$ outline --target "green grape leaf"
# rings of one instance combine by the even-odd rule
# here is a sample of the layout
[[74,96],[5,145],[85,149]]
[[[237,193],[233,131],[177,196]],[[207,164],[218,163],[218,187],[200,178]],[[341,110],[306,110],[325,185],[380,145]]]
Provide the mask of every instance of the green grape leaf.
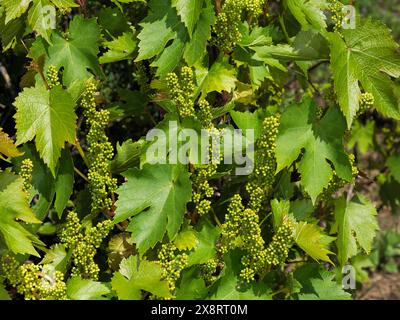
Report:
[[284,0],[287,6],[293,15],[300,24],[305,31],[312,27],[321,31],[327,28],[326,21],[326,17],[323,11],[328,8],[328,4],[326,0]]
[[200,268],[196,267],[191,267],[193,268],[185,269],[182,273],[181,279],[175,294],[175,300],[204,300],[208,293],[205,282],[200,273]]
[[211,288],[211,294],[209,299],[214,300],[272,300],[271,290],[264,284],[260,283],[259,285],[255,284],[248,286],[244,285],[242,280],[240,279],[241,257],[240,253],[237,249],[224,256],[224,262],[225,266],[223,270],[220,278]]
[[103,296],[110,293],[110,289],[106,285],[99,282],[88,279],[83,279],[77,276],[70,278],[67,282],[67,295],[69,299],[74,300],[102,300],[106,299]]
[[64,273],[66,272],[71,253],[67,253],[65,248],[63,244],[54,244],[46,253],[46,254],[40,263],[41,264],[45,265],[49,265],[56,270],[61,272]]
[[111,164],[111,171],[114,173],[121,173],[129,169],[139,167],[140,163],[140,157],[145,141],[141,140],[134,142],[132,140],[128,140],[120,144],[122,145],[117,144],[116,149],[117,149],[117,153]]
[[328,255],[334,253],[330,251],[329,252],[328,248],[331,242],[332,242],[336,239],[327,235],[323,232],[321,228],[316,225],[303,222],[299,222],[296,226],[294,234],[294,239],[297,245],[306,252],[310,256],[317,261],[321,260],[327,262],[329,262],[333,264]]
[[162,267],[156,262],[144,260],[140,261],[138,256],[131,256],[123,260],[120,265],[120,271],[115,273],[111,282],[113,290],[115,290],[119,299],[122,300],[138,300],[142,299],[142,290],[149,292],[159,297],[167,298],[171,298],[168,283],[167,281],[161,280],[162,274]]
[[389,169],[395,180],[400,183],[400,156],[396,155],[393,155],[389,157],[386,162],[386,165]]
[[376,210],[373,204],[366,198],[363,196],[359,195],[349,203],[343,196],[335,202],[335,209],[334,214],[335,218],[335,222],[332,227],[331,234],[337,234],[337,239],[336,243],[338,250],[338,258],[341,265],[345,265],[349,259],[358,254],[358,248],[357,244],[368,254],[370,253],[376,233],[379,229],[376,216],[377,214]]
[[184,58],[189,66],[193,66],[197,62],[205,55],[207,42],[211,36],[211,27],[215,21],[215,13],[213,3],[209,0],[205,0],[207,6],[202,10],[196,27],[190,40],[187,44],[184,53]]
[[300,293],[296,293],[297,298],[301,300],[347,300],[351,299],[351,294],[344,291],[341,284],[334,280],[335,274],[325,269],[321,266],[316,264],[308,264],[298,268],[294,273],[294,277],[301,285]]
[[314,211],[314,208],[312,203],[310,199],[299,199],[290,203],[291,207],[290,210],[293,214],[294,218],[299,221],[302,220],[306,219],[310,217]]
[[318,122],[315,115],[316,107],[314,103],[309,99],[305,99],[301,104],[295,104],[286,108],[282,115],[279,131],[276,144],[277,172],[281,171],[283,168],[288,167],[298,158],[304,147],[305,151],[299,163],[299,171],[301,175],[301,184],[310,196],[314,204],[319,195],[328,184],[333,175],[333,171],[327,160],[332,162],[338,176],[347,181],[351,181],[352,177],[351,165],[343,147],[342,139],[345,129],[345,121],[339,110],[335,108],[330,108],[322,119]]
[[26,26],[25,23],[25,19],[22,17],[11,21],[5,24],[6,15],[2,7],[0,7],[0,36],[2,44],[3,50],[4,52],[10,49],[15,47],[15,46],[22,37],[25,31]]
[[61,153],[61,156],[55,182],[55,189],[56,195],[54,207],[60,219],[67,204],[69,199],[73,192],[74,178],[74,165],[71,153],[68,149],[64,149]]
[[49,91],[42,87],[26,88],[19,95],[14,103],[17,110],[15,117],[16,121],[17,135],[17,144],[21,144],[32,140],[36,137],[36,147],[45,163],[46,163],[54,176],[58,160],[66,142],[74,143],[75,137],[76,117],[74,110],[74,103],[70,95],[64,90],[58,86]]
[[127,180],[117,191],[119,197],[116,203],[117,210],[114,220],[117,223],[133,216],[133,218],[128,228],[131,233],[141,255],[143,255],[148,249],[153,248],[156,243],[162,240],[166,232],[172,241],[178,232],[183,220],[183,217],[186,211],[186,204],[191,198],[191,184],[187,170],[183,165],[150,165],[146,164],[141,170],[135,169],[131,169],[123,174]]
[[276,199],[272,199],[274,200],[271,200],[271,205],[273,221],[273,226],[275,231],[277,231],[282,224],[284,220],[285,216],[288,216],[290,212],[290,201],[288,200],[282,200],[280,201]]
[[66,9],[70,8],[79,7],[79,5],[73,0],[51,0],[51,1],[57,8],[62,9]]
[[139,61],[152,58],[162,52],[169,41],[176,38],[176,34],[175,27],[180,24],[179,19],[174,8],[171,7],[170,0],[165,1],[151,0],[149,2],[149,7],[151,12],[140,24],[142,29],[138,36],[139,41],[139,54],[135,61]]
[[8,292],[5,288],[3,284],[0,283],[0,301],[11,300],[10,296]]
[[122,118],[130,116],[139,117],[144,115],[144,111],[149,101],[149,97],[144,93],[140,91],[133,91],[125,89],[119,89],[118,93],[120,97],[120,101],[110,105],[107,109],[110,113],[110,120],[113,121]]
[[24,228],[23,224],[16,221],[17,219],[24,222],[33,224],[40,223],[29,206],[27,194],[23,190],[23,182],[22,178],[7,172],[0,172],[0,234],[8,247],[14,254],[29,254],[40,257],[33,245],[44,245],[37,237]]
[[353,149],[356,144],[360,152],[364,154],[369,151],[371,147],[373,147],[374,142],[373,141],[374,138],[375,124],[372,120],[367,120],[364,126],[360,121],[354,122],[351,129],[351,134],[350,138],[348,142],[348,148]]
[[175,69],[178,65],[184,52],[185,44],[187,41],[187,34],[182,25],[181,27],[177,29],[177,35],[175,38],[173,43],[164,50],[157,60],[156,60],[150,65],[157,68],[156,76],[161,78],[165,78],[167,74]]
[[99,62],[102,64],[110,63],[123,60],[132,59],[135,51],[137,47],[137,42],[132,32],[126,32],[114,40],[103,43],[103,45],[107,47],[108,51],[103,54],[99,59]]
[[189,253],[188,258],[188,267],[196,264],[203,264],[214,257],[216,253],[216,249],[215,246],[219,236],[220,236],[220,232],[219,228],[214,226],[209,220],[204,219],[199,222],[198,229],[199,231],[196,232],[196,237],[197,241],[196,245],[193,250]]
[[191,250],[196,247],[198,243],[197,236],[195,231],[190,229],[185,229],[187,230],[184,230],[179,233],[178,234],[174,240],[174,243],[177,248],[178,249],[182,251],[185,250]]
[[63,83],[68,86],[78,79],[85,80],[91,77],[88,68],[97,75],[102,75],[97,56],[99,49],[100,29],[95,19],[84,19],[81,15],[76,15],[70,24],[68,37],[64,38],[60,33],[56,32],[52,34],[52,44],[48,50],[50,59],[46,62],[46,66],[53,65],[58,69],[64,68],[63,75]]
[[18,150],[13,141],[3,130],[4,129],[0,128],[0,154],[2,154],[6,156],[7,157],[12,158],[17,157],[22,155],[23,153]]
[[32,1],[33,0],[22,0],[24,1],[18,0],[3,0],[2,3],[5,9],[6,13],[6,17],[5,22],[6,24],[12,20],[18,18],[27,11]]
[[201,10],[203,6],[204,0],[172,0],[172,6],[176,8],[178,14],[181,18],[181,20],[185,25],[188,31],[190,36],[192,36],[195,27],[199,19],[202,10]]
[[125,32],[131,32],[132,30],[130,25],[129,25],[124,13],[116,8],[105,7],[100,10],[97,14],[99,24],[106,33],[106,34],[110,35],[115,38],[121,35]]
[[241,129],[244,133],[249,129],[254,129],[254,139],[258,139],[262,133],[263,121],[267,115],[266,111],[262,109],[258,109],[253,112],[247,112],[231,111],[229,112],[233,120],[240,130]]
[[[55,27],[55,21],[52,21],[53,17],[49,16],[53,11],[55,14],[55,8],[51,5],[49,0],[34,0],[33,5],[28,14],[28,25],[40,35],[49,43],[51,43],[50,39],[52,32],[52,28]],[[52,25],[54,22],[54,26]]]
[[316,293],[318,297],[318,300],[351,300],[352,297],[351,294],[343,290],[342,286],[335,281],[333,275],[327,271],[321,273],[322,279],[311,279],[311,282]]
[[376,109],[385,116],[400,119],[400,114],[398,98],[394,90],[394,83],[390,77],[397,78],[400,76],[400,56],[397,51],[399,46],[391,36],[389,29],[381,23],[370,20],[365,21],[367,22],[358,25],[357,28],[343,31],[344,39],[336,33],[329,36],[331,44],[331,68],[333,73],[335,88],[341,109],[345,116],[349,129],[359,108],[359,101],[361,90],[358,83],[360,83],[365,91],[374,94]]
[[[135,61],[139,61],[152,58],[159,55],[157,59],[150,65],[157,68],[156,76],[163,78],[179,64],[184,52],[185,45],[189,38],[185,25],[181,22],[175,9],[171,5],[170,0],[164,1],[150,0],[149,5],[151,12],[140,24],[143,28],[138,36],[139,41],[139,54]],[[173,40],[167,48],[166,45],[172,40]]]
[[231,65],[230,65],[226,59],[220,59],[213,64],[210,69],[204,67],[200,67],[196,68],[196,74],[197,82],[199,86],[198,93],[202,93],[202,95],[207,95],[207,93],[215,91],[220,92],[224,91],[231,92],[236,86],[236,81],[237,81],[235,68]]
[[26,159],[30,159],[33,164],[32,179],[32,189],[30,193],[31,198],[38,196],[37,202],[33,205],[33,210],[38,219],[43,221],[50,209],[55,195],[55,179],[52,174],[50,170],[44,163],[40,157],[34,146],[30,144],[26,144],[21,147],[21,150],[25,154],[21,157],[13,160],[17,171],[20,172],[21,164],[22,160]]

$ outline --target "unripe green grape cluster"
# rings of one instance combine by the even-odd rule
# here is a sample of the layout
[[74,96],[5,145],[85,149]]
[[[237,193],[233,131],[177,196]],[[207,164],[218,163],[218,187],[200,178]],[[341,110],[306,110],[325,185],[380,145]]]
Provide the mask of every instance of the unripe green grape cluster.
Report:
[[188,263],[188,255],[185,253],[179,253],[179,251],[174,244],[170,243],[166,243],[168,244],[163,244],[158,254],[158,258],[162,269],[162,278],[168,282],[169,288],[171,293],[174,293],[176,289],[176,281],[180,278],[182,270],[186,268]]
[[109,121],[109,111],[105,110],[97,110],[96,106],[95,95],[97,91],[96,85],[93,81],[89,81],[86,87],[81,103],[89,127],[89,131],[87,137],[89,169],[88,174],[89,185],[92,198],[92,212],[96,213],[102,210],[111,210],[113,205],[110,195],[116,191],[117,187],[117,180],[111,176],[110,169],[111,161],[114,155],[114,151],[112,145],[108,140],[105,130]]
[[365,92],[360,95],[359,102],[359,109],[357,113],[358,116],[374,106],[375,100],[373,94],[369,92]]
[[32,178],[33,166],[33,162],[29,159],[24,159],[21,164],[20,176],[22,177],[23,181],[23,189],[25,192],[29,192],[31,190],[32,186]]
[[[214,188],[210,185],[209,180],[216,174],[218,165],[212,161],[208,165],[203,165],[196,167],[195,165],[195,171],[191,177],[193,184],[193,190],[192,200],[196,208],[197,212],[200,216],[207,214],[211,208],[211,203],[210,199],[214,194]],[[210,155],[212,152],[210,150]]]
[[241,231],[241,240],[243,243],[243,248],[247,253],[242,257],[241,261],[244,268],[242,269],[241,274],[242,279],[248,282],[254,281],[256,274],[260,273],[265,266],[266,254],[265,246],[265,242],[261,235],[261,229],[259,223],[259,216],[254,210],[250,209],[246,209],[243,213],[241,218],[242,222]]
[[218,277],[217,275],[216,275],[219,264],[219,262],[218,260],[213,258],[213,259],[208,260],[205,264],[202,265],[201,269],[201,273],[202,277],[205,281],[206,284],[209,285],[216,281]]
[[244,209],[240,195],[236,194],[232,199],[228,209],[225,222],[222,227],[222,233],[220,251],[222,255],[236,248],[241,248],[245,253],[241,260],[243,268],[239,276],[246,282],[250,282],[254,281],[256,276],[264,273],[268,268],[280,266],[286,261],[290,248],[293,243],[293,234],[295,226],[295,221],[289,218],[285,217],[281,225],[273,236],[271,241],[267,247],[265,247],[265,242],[262,236],[258,213],[251,209]]
[[25,300],[67,300],[66,285],[64,281],[64,275],[58,271],[51,271],[51,268],[46,268],[46,266],[40,266],[32,263],[28,263],[21,265],[16,261],[14,257],[8,256],[4,256],[0,262],[0,270],[2,274],[4,274],[10,285],[15,288],[19,294],[23,295]]
[[244,213],[245,208],[242,203],[242,199],[239,194],[235,194],[232,198],[228,207],[227,212],[225,216],[225,221],[222,226],[221,233],[222,233],[220,250],[222,255],[233,249],[240,246],[239,238],[241,227],[242,220],[241,219],[243,211]]
[[268,85],[266,90],[268,93],[268,105],[273,106],[279,106],[282,104],[284,96],[284,87],[276,83],[271,81]]
[[[214,127],[212,110],[209,102],[205,99],[200,99],[197,104],[198,108],[196,111],[194,98],[195,88],[195,82],[192,68],[185,66],[181,68],[180,76],[175,73],[171,73],[167,75],[166,80],[167,85],[171,99],[175,102],[179,114],[181,118],[192,117],[199,120],[203,128],[208,130],[211,142],[220,135],[220,131]],[[210,211],[211,207],[211,202],[209,198],[213,197],[214,191],[209,183],[209,179],[216,173],[217,167],[220,161],[220,154],[217,155],[218,159],[216,160],[211,146],[209,153],[209,157],[211,154],[211,161],[206,165],[195,166],[195,172],[192,174],[193,188],[192,202],[194,203],[196,210],[199,215],[204,215]]]
[[199,109],[197,113],[197,116],[201,123],[203,128],[208,129],[210,130],[214,128],[213,121],[212,123],[213,118],[212,109],[209,103],[206,99],[200,99],[198,103],[199,107]]
[[265,243],[261,235],[261,229],[259,225],[259,218],[257,213],[251,209],[245,209],[242,203],[242,199],[240,195],[236,194],[232,199],[228,208],[228,212],[225,218],[225,222],[222,227],[222,234],[220,250],[222,254],[224,254],[233,249],[238,248],[244,249],[245,253],[241,260],[243,267],[244,267],[241,272],[241,277],[248,282],[253,281],[255,276],[263,267],[265,263],[266,254],[264,246]]
[[181,69],[180,77],[175,73],[169,73],[166,78],[166,81],[169,92],[171,98],[175,103],[177,107],[179,114],[182,118],[195,117],[195,113],[193,97],[195,91],[194,76],[192,68],[185,66]]
[[242,35],[239,28],[242,21],[242,17],[244,12],[248,14],[248,16],[252,18],[257,17],[262,13],[262,6],[265,1],[257,0],[225,0],[221,10],[213,27],[213,31],[216,35],[214,42],[220,49],[226,52],[231,52],[235,48],[237,43],[241,40]]
[[249,176],[249,181],[246,186],[246,189],[250,196],[250,200],[249,203],[251,208],[257,212],[261,210],[262,206],[271,194],[275,180],[276,162],[275,152],[276,146],[276,140],[280,123],[280,115],[270,116],[264,119],[262,133],[256,143],[255,166],[253,173]]
[[214,194],[214,190],[209,181],[217,172],[218,166],[221,160],[221,150],[218,148],[222,131],[214,127],[210,120],[210,126],[211,127],[207,128],[210,145],[208,152],[208,164],[204,165],[196,166],[195,164],[195,171],[192,176],[193,186],[193,193],[192,200],[195,205],[197,212],[200,216],[207,214],[211,208],[211,202],[210,198],[212,198]]
[[84,231],[77,215],[75,212],[70,212],[67,217],[66,222],[59,235],[60,241],[68,248],[72,250],[73,267],[72,268],[72,275],[78,275],[84,278],[98,280],[99,269],[98,265],[94,262],[94,258],[102,242],[107,236],[113,228],[113,224],[111,220],[106,220],[97,224],[95,227],[90,227]]
[[293,234],[295,227],[295,222],[289,218],[285,218],[282,223],[282,224],[274,235],[270,243],[266,249],[266,262],[267,266],[272,267],[280,266],[284,264],[288,256],[289,250],[293,243]]
[[[327,202],[331,200],[333,195],[347,184],[348,182],[338,176],[335,170],[333,170],[333,175],[327,186],[318,198],[319,201],[322,201]],[[355,158],[353,154],[350,154],[349,156],[350,164],[351,162],[353,181],[350,182],[353,182],[357,177],[359,172],[357,167],[355,164]]]
[[53,65],[50,65],[47,70],[47,79],[48,87],[51,89],[55,87],[56,86],[61,85],[59,75],[58,69]]
[[185,66],[181,68],[179,76],[175,73],[169,73],[166,78],[166,82],[171,100],[175,102],[179,114],[182,119],[189,117],[197,118],[201,123],[203,128],[210,130],[214,128],[213,122],[213,115],[211,106],[207,100],[202,98],[197,102],[198,107],[196,110],[194,97],[196,88],[194,74],[192,68]]
[[329,0],[329,12],[330,10],[332,14],[331,18],[334,24],[334,31],[339,33],[342,29],[343,24],[344,14],[342,10],[343,9],[343,5],[340,1],[336,0]]

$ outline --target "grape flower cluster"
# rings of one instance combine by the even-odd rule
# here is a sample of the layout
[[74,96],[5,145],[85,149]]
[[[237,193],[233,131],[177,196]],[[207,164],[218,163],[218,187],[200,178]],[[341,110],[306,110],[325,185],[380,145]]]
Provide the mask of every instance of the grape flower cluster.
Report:
[[293,234],[295,222],[287,217],[283,220],[282,224],[277,230],[268,246],[265,246],[265,242],[262,236],[258,213],[251,209],[244,209],[240,195],[236,194],[232,199],[228,209],[225,222],[222,227],[222,234],[220,250],[223,255],[230,250],[237,248],[241,248],[245,253],[241,260],[243,268],[240,274],[241,278],[247,282],[254,281],[256,276],[262,274],[271,267],[276,267],[285,263],[289,250],[293,243]]
[[248,17],[252,18],[257,17],[262,14],[262,7],[265,1],[261,0],[225,0],[221,10],[213,27],[213,32],[217,35],[213,43],[226,52],[231,52],[242,37],[240,30],[240,26],[243,14],[247,13]]
[[340,32],[342,30],[344,15],[342,8],[343,10],[343,4],[338,0],[329,0],[329,4],[328,8],[332,15],[331,17],[332,21],[334,24],[333,30],[336,32]]
[[96,106],[95,95],[97,91],[96,84],[92,81],[88,81],[81,103],[89,127],[89,131],[87,135],[88,155],[89,166],[88,175],[89,184],[92,198],[92,212],[98,212],[102,210],[111,210],[113,206],[113,199],[109,196],[117,190],[117,180],[111,176],[110,169],[111,161],[114,155],[113,145],[108,140],[105,130],[109,121],[109,111],[103,109],[97,110]]
[[195,85],[194,76],[192,68],[186,66],[181,68],[180,77],[175,73],[168,74],[166,80],[170,96],[177,106],[178,112],[181,118],[191,117],[199,120],[203,128],[207,130],[211,144],[208,157],[212,158],[207,164],[195,165],[195,171],[192,176],[193,186],[194,190],[192,200],[196,208],[197,212],[200,216],[208,213],[211,208],[211,203],[210,198],[214,195],[214,191],[209,182],[210,178],[216,173],[220,158],[220,153],[215,157],[212,146],[216,139],[220,135],[220,131],[213,124],[213,118],[212,109],[209,103],[206,99],[202,98],[197,102],[197,109],[194,99]]
[[276,162],[275,152],[276,146],[276,140],[280,123],[280,115],[279,114],[264,118],[262,133],[256,143],[255,162],[255,167],[253,173],[249,176],[249,181],[246,186],[246,189],[250,196],[250,207],[257,212],[261,211],[262,206],[271,194],[275,180]]
[[357,113],[357,117],[358,116],[362,114],[374,106],[375,100],[373,94],[369,92],[365,92],[360,95],[359,102],[359,109]]
[[188,263],[188,255],[185,253],[179,253],[179,251],[173,243],[166,243],[168,244],[163,244],[158,254],[158,258],[162,269],[162,278],[168,282],[169,288],[171,293],[174,293],[176,289],[176,281],[180,278],[182,270],[186,268]]
[[[323,192],[321,194],[318,198],[319,201],[322,201],[327,202],[331,200],[333,195],[346,185],[348,182],[338,176],[336,171],[334,169],[333,171],[333,175],[331,179],[328,184],[328,186],[324,188]],[[355,164],[355,158],[353,154],[350,154],[349,156],[350,164],[351,162],[353,180],[350,182],[354,182],[354,181],[357,177],[359,172],[357,167]]]
[[185,66],[181,70],[180,77],[175,73],[169,73],[166,78],[166,81],[169,92],[171,98],[175,103],[177,107],[179,114],[182,118],[195,117],[194,103],[193,99],[195,88],[194,80],[194,76],[192,68]]
[[64,280],[64,276],[62,272],[52,270],[45,265],[41,266],[31,263],[19,264],[13,256],[3,256],[0,262],[0,273],[4,275],[10,285],[11,286],[16,289],[17,293],[23,295],[25,300],[67,300],[67,289]]
[[102,242],[107,236],[113,228],[113,224],[111,220],[106,220],[97,224],[95,227],[90,227],[85,230],[80,222],[76,212],[70,212],[67,217],[66,222],[59,234],[60,241],[68,248],[72,249],[72,261],[73,259],[72,275],[78,275],[84,278],[96,280],[98,279],[99,269],[98,265],[95,263],[94,258],[97,252],[97,249],[101,246]]
[[57,69],[54,65],[50,65],[47,70],[47,81],[49,89],[51,89],[55,87],[56,86],[61,85],[59,77],[59,73]]
[[32,178],[33,166],[33,162],[29,159],[24,159],[21,164],[20,176],[22,177],[23,181],[23,190],[28,193],[31,190],[32,186]]

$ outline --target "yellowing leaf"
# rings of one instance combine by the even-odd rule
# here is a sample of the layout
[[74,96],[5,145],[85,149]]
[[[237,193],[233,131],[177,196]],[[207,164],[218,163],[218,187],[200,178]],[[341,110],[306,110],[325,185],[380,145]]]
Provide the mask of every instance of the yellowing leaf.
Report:
[[14,143],[9,137],[3,130],[4,129],[0,128],[0,153],[10,158],[21,156],[23,153],[19,151],[18,150]]
[[296,227],[294,234],[294,237],[296,244],[314,259],[318,261],[320,260],[332,263],[328,255],[334,253],[327,249],[330,243],[336,239],[325,234],[324,234],[320,227],[306,222],[299,222]]
[[235,68],[231,65],[225,60],[219,60],[212,65],[210,69],[205,68],[201,67],[196,69],[196,76],[199,87],[199,91],[204,95],[210,92],[216,91],[219,92],[225,91],[230,92],[236,87],[236,81],[237,81]]
[[180,250],[190,250],[196,247],[196,246],[198,242],[196,234],[197,233],[193,230],[184,230],[178,234],[174,240],[174,243],[176,247]]

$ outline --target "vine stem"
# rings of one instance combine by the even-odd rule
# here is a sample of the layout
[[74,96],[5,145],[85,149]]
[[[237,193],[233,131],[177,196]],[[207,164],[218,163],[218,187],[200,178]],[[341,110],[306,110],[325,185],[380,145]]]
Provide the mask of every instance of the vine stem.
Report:
[[221,0],[215,0],[215,6],[217,15],[219,15],[221,11]]
[[87,182],[89,182],[88,178],[81,172],[78,168],[74,167],[74,171]]
[[76,138],[75,137],[75,142],[74,146],[75,146],[78,152],[81,156],[86,166],[89,168],[89,163],[82,148],[78,139]]
[[280,14],[278,21],[279,19],[279,22],[281,26],[287,41],[289,42],[287,43],[291,43],[290,38],[287,32],[286,27],[283,20],[283,16],[281,15]]
[[222,225],[216,214],[214,210],[212,209],[213,216],[215,221],[220,228],[222,228]]
[[268,213],[270,214],[267,214],[259,224],[260,228],[266,220],[271,216],[272,212]]

